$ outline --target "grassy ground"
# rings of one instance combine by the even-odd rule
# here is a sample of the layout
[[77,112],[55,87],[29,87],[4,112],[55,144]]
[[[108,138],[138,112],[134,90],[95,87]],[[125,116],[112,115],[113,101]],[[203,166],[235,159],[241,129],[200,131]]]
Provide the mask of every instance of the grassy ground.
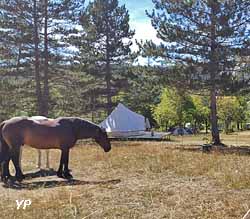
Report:
[[[106,154],[98,146],[80,144],[71,151],[70,167],[76,180],[72,182],[67,182],[54,176],[36,177],[24,180],[22,184],[17,184],[8,189],[0,184],[0,218],[30,218],[34,219],[39,218],[94,218],[181,218],[185,219],[190,218],[241,218],[250,207],[250,157],[233,154],[225,155],[217,153],[207,154],[197,152],[174,150],[175,146],[205,143],[202,136],[195,137],[174,137],[172,142],[112,142],[112,152]],[[23,172],[35,172],[37,154],[36,150],[26,147],[23,154]],[[238,145],[250,145],[250,132],[238,134]],[[60,155],[58,151],[52,151],[50,157],[52,168],[57,169]],[[16,200],[30,199],[33,203],[25,209],[17,210]],[[233,145],[234,136],[221,136],[227,142]]]
[[[221,133],[221,139],[224,144],[231,146],[250,146],[250,131],[244,131],[242,132],[235,132],[228,134]],[[209,133],[207,134],[201,134],[193,136],[194,135],[180,136],[172,136],[171,139],[172,140],[171,145],[174,143],[186,145],[192,145],[203,144],[207,142],[211,141],[211,134]]]

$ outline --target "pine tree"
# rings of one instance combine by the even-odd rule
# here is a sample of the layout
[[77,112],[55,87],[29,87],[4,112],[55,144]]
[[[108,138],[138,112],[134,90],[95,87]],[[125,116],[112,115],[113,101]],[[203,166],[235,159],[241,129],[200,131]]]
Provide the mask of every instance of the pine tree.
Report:
[[163,59],[174,63],[179,71],[174,74],[174,81],[179,85],[186,85],[189,89],[210,92],[211,125],[212,131],[213,144],[221,144],[217,122],[217,115],[216,96],[220,93],[231,90],[236,92],[248,84],[249,77],[242,76],[243,68],[237,68],[238,61],[237,57],[249,56],[250,40],[249,34],[250,12],[250,2],[242,0],[227,0],[223,1],[213,0],[185,0],[181,1],[163,0],[153,0],[155,6],[155,10],[147,15],[152,19],[152,24],[157,31],[157,36],[164,42],[158,46],[151,42],[146,42],[143,47],[144,54]]
[[[119,7],[117,0],[95,0],[94,2],[90,2],[83,14],[81,18],[81,25],[83,30],[80,39],[76,37],[74,41],[80,52],[80,62],[83,70],[95,78],[95,82],[92,86],[92,89],[88,92],[97,94],[96,100],[99,98],[100,102],[95,104],[95,108],[105,107],[108,114],[112,111],[113,104],[112,99],[126,83],[125,77],[121,74],[127,69],[120,67],[125,67],[129,60],[131,40],[135,31],[131,31],[129,25],[129,15],[124,5]],[[103,98],[100,99],[100,96],[104,96],[107,101],[103,102]]]
[[28,66],[30,62],[29,56],[31,56],[32,50],[29,45],[32,41],[33,30],[32,25],[32,14],[27,12],[31,10],[30,0],[23,0],[22,2],[14,0],[4,0],[0,2],[0,35],[1,67],[10,70],[8,71],[14,74],[16,70],[23,73],[22,69]]
[[71,52],[66,49],[70,46],[66,39],[70,33],[75,32],[76,20],[78,20],[83,7],[84,1],[70,0],[61,0],[59,1],[45,0],[40,1],[36,0],[5,0],[0,2],[0,47],[1,67],[8,77],[12,75],[35,81],[34,88],[36,97],[37,109],[38,114],[47,116],[49,109],[49,79],[52,78],[51,72],[56,72],[58,68],[62,68],[61,65],[67,63],[67,55]]
[[[49,77],[50,73],[55,70],[62,67],[68,60],[67,55],[71,53],[68,49],[71,45],[66,41],[69,35],[76,32],[76,26],[78,22],[81,10],[83,10],[84,0],[76,1],[78,0],[62,0],[58,1],[46,0],[42,0],[41,3],[41,10],[42,26],[40,36],[42,47],[41,55],[43,64],[43,80],[42,99],[41,114],[47,116],[49,111],[49,103],[50,99],[49,94],[50,94]],[[59,40],[54,38],[59,37]]]

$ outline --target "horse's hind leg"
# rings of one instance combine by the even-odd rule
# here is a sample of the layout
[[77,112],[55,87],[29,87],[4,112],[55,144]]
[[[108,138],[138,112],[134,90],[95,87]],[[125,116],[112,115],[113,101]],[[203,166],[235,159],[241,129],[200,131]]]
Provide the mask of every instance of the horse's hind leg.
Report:
[[16,175],[15,175],[17,180],[20,181],[22,181],[24,178],[24,174],[22,172],[19,161],[20,161],[20,150],[21,150],[20,146],[18,147],[14,147],[16,148],[12,151],[12,155],[11,157],[16,171]]
[[11,177],[9,170],[9,166],[10,156],[9,148],[7,144],[5,142],[2,146],[2,152],[1,150],[2,155],[1,160],[2,158],[1,167],[1,180],[5,182]]
[[4,161],[1,163],[1,179],[3,182],[7,182],[7,181],[11,176],[9,170],[9,163],[10,159],[8,159]]
[[6,174],[6,161],[2,161],[1,164],[1,181],[6,182],[8,178]]
[[4,165],[3,169],[4,167],[4,171],[7,178],[11,177],[10,170],[9,172],[9,167],[10,157],[9,159],[5,161]]

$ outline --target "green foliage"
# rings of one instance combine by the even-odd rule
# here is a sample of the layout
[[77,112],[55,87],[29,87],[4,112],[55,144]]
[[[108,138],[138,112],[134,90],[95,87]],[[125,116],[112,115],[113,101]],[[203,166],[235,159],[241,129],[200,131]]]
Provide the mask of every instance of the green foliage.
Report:
[[32,115],[36,114],[35,96],[33,91],[34,89],[34,85],[32,82],[31,84],[29,80],[14,80],[11,78],[5,78],[0,81],[0,121],[2,121],[6,119],[14,116],[23,115]]
[[161,102],[153,109],[154,113],[155,120],[156,120],[162,130],[166,130],[168,128],[172,126],[177,126],[175,125],[183,126],[188,122],[192,121],[193,115],[193,113],[195,109],[195,107],[190,96],[183,93],[179,93],[177,90],[170,88],[165,88],[162,93],[161,98]]
[[[201,128],[202,124],[204,124],[207,126],[208,126],[209,120],[210,111],[209,106],[209,99],[207,96],[203,96],[193,95],[191,96],[194,106],[194,110],[192,116],[193,116],[193,120],[194,126],[197,130],[197,128]],[[206,129],[209,127],[205,127]]]
[[[209,120],[210,112],[209,105],[209,101],[208,97],[204,96],[193,95],[189,96],[190,95],[181,94],[174,89],[167,88],[163,90],[161,97],[161,102],[157,106],[153,108],[154,117],[157,122],[162,130],[164,130],[172,126],[181,125],[183,126],[186,123],[190,123],[196,129],[201,129],[204,124],[208,127],[205,128],[208,129]],[[218,105],[218,115],[220,123],[224,123],[223,124],[224,129],[227,134],[232,128],[232,124],[236,124],[239,129],[239,126],[244,127],[243,125],[247,120],[249,118],[250,112],[248,108],[248,103],[247,98],[242,96],[240,97],[233,96],[229,97],[228,96],[224,96],[217,99]]]
[[167,87],[163,91],[161,97],[161,102],[153,109],[155,118],[157,122],[163,130],[172,126],[183,126],[187,123],[191,123],[192,127],[197,130],[203,127],[203,123],[208,127],[210,111],[209,106],[209,101],[208,97],[204,96],[192,95],[186,94],[183,92],[181,93],[175,89]]
[[225,128],[225,132],[228,133],[230,130],[230,126],[232,122],[236,122],[237,124],[241,123],[246,122],[246,119],[248,115],[249,117],[249,112],[247,109],[247,102],[245,98],[241,97],[240,98],[233,96],[229,97],[220,97],[218,100],[218,114],[219,118],[224,124]]

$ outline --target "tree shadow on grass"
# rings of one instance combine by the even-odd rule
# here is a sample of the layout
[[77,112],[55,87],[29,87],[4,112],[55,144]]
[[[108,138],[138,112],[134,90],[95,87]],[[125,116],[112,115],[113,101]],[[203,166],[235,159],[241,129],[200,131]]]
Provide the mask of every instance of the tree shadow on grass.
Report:
[[[121,181],[120,179],[116,179],[99,181],[87,181],[75,179],[66,180],[66,179],[51,180],[47,180],[31,182],[17,182],[13,176],[7,183],[3,184],[3,187],[18,190],[33,190],[43,188],[51,188],[65,186],[86,185],[114,185],[120,183]],[[57,172],[52,169],[49,170],[40,170],[36,172],[32,173],[25,174],[25,179],[30,179],[34,178],[50,176],[55,176]]]
[[190,146],[182,147],[180,146],[172,148],[165,148],[167,149],[172,150],[187,151],[192,152],[205,153],[203,152],[210,154],[208,153],[215,154],[213,153],[224,155],[231,154],[235,154],[241,156],[250,156],[250,146],[213,146],[213,145],[206,150],[201,146],[203,145],[196,145],[194,146]]

